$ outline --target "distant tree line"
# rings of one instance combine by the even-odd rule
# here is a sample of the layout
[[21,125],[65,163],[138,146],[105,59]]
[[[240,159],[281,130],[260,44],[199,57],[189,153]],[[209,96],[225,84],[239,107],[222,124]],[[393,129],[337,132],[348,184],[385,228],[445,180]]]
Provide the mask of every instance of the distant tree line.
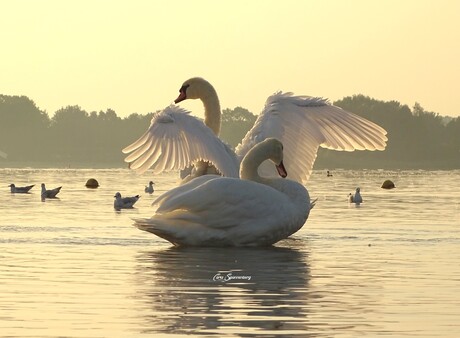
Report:
[[346,110],[354,113],[376,123],[386,129],[388,139],[387,148],[382,152],[357,151],[352,153],[334,152],[322,148],[318,155],[318,165],[329,167],[349,168],[358,167],[365,168],[369,166],[373,168],[400,169],[449,169],[460,168],[460,117],[454,118],[447,118],[433,112],[426,111],[416,102],[412,110],[406,105],[402,105],[396,101],[381,101],[362,95],[357,95],[334,102],[334,104]]
[[124,165],[121,149],[137,139],[149,126],[153,113],[142,115],[135,113],[122,120],[111,108],[105,111],[93,112],[88,113],[79,106],[69,106],[59,109],[51,118],[44,112],[39,109],[33,101],[24,96],[10,96],[0,95],[0,150],[9,155],[6,160],[0,158],[0,166],[19,165],[90,167],[120,166]]
[[[87,112],[78,106],[69,106],[58,109],[51,118],[46,112],[40,110],[32,100],[25,96],[14,96],[0,95],[0,150],[8,155],[7,159],[0,158],[0,166],[5,167],[12,166],[17,167],[26,166],[49,167],[63,166],[80,167],[120,167],[125,166],[121,149],[136,140],[149,126],[153,113],[145,114],[134,113],[125,118],[119,118],[114,110]],[[447,169],[460,168],[460,117],[447,120],[436,113],[425,111],[417,102],[412,109],[395,101],[384,102],[361,95],[351,96],[333,103],[346,110],[364,117],[380,125],[387,130],[389,139],[387,149],[382,152],[357,151],[350,153],[321,149],[314,168],[386,168],[391,169],[406,168]],[[257,116],[242,107],[231,109],[224,109],[222,116],[221,138],[235,148],[245,134],[253,125]]]

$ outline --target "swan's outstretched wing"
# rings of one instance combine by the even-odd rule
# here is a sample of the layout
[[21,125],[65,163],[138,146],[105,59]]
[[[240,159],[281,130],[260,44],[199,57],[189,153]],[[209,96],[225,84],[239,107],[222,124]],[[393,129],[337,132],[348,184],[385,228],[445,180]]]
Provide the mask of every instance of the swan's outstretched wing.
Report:
[[[384,129],[372,122],[330,104],[324,99],[305,96],[294,96],[290,93],[280,93],[275,94],[268,98],[264,109],[256,121],[252,129],[247,133],[242,142],[236,149],[237,156],[242,157],[257,143],[268,137],[274,137],[279,139],[285,147],[284,158],[284,164],[288,173],[288,178],[305,184],[309,177],[316,157],[319,146],[340,151],[369,150],[385,150],[387,138]],[[273,170],[272,166],[262,166],[261,174],[277,174],[267,170]]]
[[159,113],[154,114],[149,128],[137,141],[123,149],[123,153],[130,153],[124,160],[130,164],[130,168],[140,173],[152,168],[154,175],[165,171],[182,170],[196,161],[201,160],[211,162],[224,176],[233,177],[238,177],[239,163],[233,151],[224,143],[201,121],[194,117],[189,115],[189,112],[177,106],[171,105]]

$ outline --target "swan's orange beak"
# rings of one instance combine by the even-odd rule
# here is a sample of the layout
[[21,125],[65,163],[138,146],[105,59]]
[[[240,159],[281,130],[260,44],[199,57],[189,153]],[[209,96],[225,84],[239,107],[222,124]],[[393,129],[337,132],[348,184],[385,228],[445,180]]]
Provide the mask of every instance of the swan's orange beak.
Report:
[[186,92],[181,90],[179,96],[175,99],[174,103],[175,102],[176,104],[186,99],[187,98],[186,96]]
[[287,172],[282,161],[281,161],[279,165],[276,165],[276,168],[279,175],[284,178],[287,177]]

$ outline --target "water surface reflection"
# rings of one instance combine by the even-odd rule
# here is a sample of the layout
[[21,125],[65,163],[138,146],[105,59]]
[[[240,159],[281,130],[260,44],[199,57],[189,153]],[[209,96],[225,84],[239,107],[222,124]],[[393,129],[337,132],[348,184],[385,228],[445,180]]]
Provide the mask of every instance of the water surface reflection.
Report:
[[[139,297],[146,301],[151,312],[145,312],[146,332],[162,332],[216,334],[260,333],[290,336],[307,332],[308,290],[310,275],[307,252],[296,249],[294,244],[289,247],[249,248],[171,248],[164,250],[145,252],[138,257],[137,278]],[[214,277],[222,276],[223,280]]]

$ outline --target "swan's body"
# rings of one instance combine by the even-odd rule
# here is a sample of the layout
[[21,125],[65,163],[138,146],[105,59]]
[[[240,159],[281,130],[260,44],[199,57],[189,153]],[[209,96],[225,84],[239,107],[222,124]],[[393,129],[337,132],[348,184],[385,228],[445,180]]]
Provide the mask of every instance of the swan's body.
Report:
[[115,200],[114,201],[114,208],[118,210],[121,209],[133,208],[134,204],[139,200],[140,196],[138,195],[131,197],[122,197],[119,191],[114,196]]
[[282,144],[276,139],[268,139],[253,148],[244,159],[241,165],[241,179],[209,175],[199,177],[160,196],[154,203],[158,205],[156,212],[150,219],[137,219],[135,224],[139,229],[153,233],[176,245],[197,246],[255,246],[270,245],[293,234],[303,226],[308,217],[311,207],[309,195],[305,187],[294,181],[278,178],[273,179],[260,177],[257,171],[260,164],[267,159],[271,159],[277,165],[278,171],[284,178],[286,174],[283,164]]
[[[264,108],[253,126],[236,149],[237,159],[242,159],[253,146],[269,137],[278,138],[287,149],[284,155],[286,167],[289,171],[291,179],[305,184],[309,178],[319,147],[343,151],[366,150],[385,150],[387,138],[385,129],[361,117],[330,104],[325,99],[306,96],[295,96],[290,93],[279,92],[269,97]],[[180,94],[175,103],[188,99],[201,99],[205,108],[205,124],[210,128],[206,133],[198,122],[186,123],[175,117],[170,119],[167,132],[163,130],[165,123],[155,115],[148,131],[138,141],[122,150],[126,153],[132,153],[124,160],[130,163],[130,167],[141,173],[152,167],[155,174],[166,170],[183,169],[199,159],[205,164],[195,170],[195,177],[208,172],[205,161],[211,162],[223,176],[234,177],[238,170],[238,161],[224,160],[229,151],[217,137],[219,131],[221,111],[216,91],[210,83],[201,78],[193,78],[184,82],[180,90]],[[260,170],[262,174],[271,176],[275,174],[273,167],[264,163]],[[186,114],[182,114],[191,120],[196,119]],[[169,107],[165,110],[177,110],[177,108]],[[174,130],[174,136],[169,134]]]
[[27,193],[35,186],[33,185],[26,186],[22,187],[16,187],[15,184],[10,184],[9,186],[12,194],[13,193]]
[[350,203],[352,203],[359,204],[363,202],[362,195],[361,197],[360,191],[360,187],[356,188],[355,194],[353,195],[350,193],[348,198]]
[[146,193],[152,194],[154,192],[154,188],[153,185],[154,185],[153,181],[150,181],[148,186],[146,186],[144,190],[145,190]]
[[42,183],[41,186],[41,195],[42,199],[49,198],[56,198],[56,196],[60,191],[62,187],[58,187],[50,190],[47,190],[44,183]]

